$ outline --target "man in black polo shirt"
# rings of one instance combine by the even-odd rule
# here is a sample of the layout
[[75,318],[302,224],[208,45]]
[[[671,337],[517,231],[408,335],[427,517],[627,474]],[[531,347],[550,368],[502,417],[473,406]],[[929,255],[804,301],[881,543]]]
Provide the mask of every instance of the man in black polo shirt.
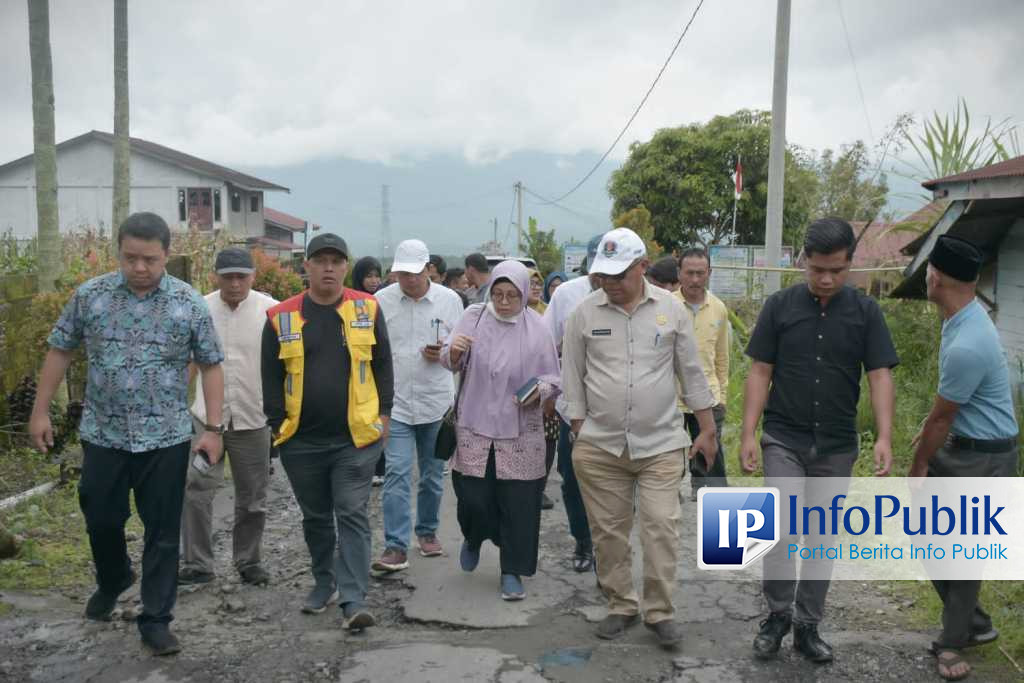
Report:
[[[808,477],[849,477],[859,451],[855,424],[862,368],[867,372],[877,435],[874,448],[877,476],[886,476],[892,464],[891,431],[894,403],[891,369],[899,362],[883,314],[875,301],[845,284],[856,242],[851,226],[841,219],[828,218],[809,225],[804,245],[806,281],[773,294],[765,301],[746,351],[753,361],[745,386],[741,455],[743,470],[753,473],[758,465],[758,444],[754,433],[763,411],[764,479]],[[784,542],[779,542],[765,558],[763,591],[771,611],[754,642],[755,655],[764,659],[776,656],[783,638],[793,626],[795,648],[815,663],[832,660],[832,648],[819,637],[816,626],[822,619],[831,563],[803,567],[802,574],[812,571],[817,579],[797,581]]]

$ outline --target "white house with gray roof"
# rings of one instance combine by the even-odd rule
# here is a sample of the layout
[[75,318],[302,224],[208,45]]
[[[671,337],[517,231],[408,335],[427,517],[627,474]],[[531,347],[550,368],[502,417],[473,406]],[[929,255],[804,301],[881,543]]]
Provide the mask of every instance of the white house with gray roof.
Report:
[[[290,192],[287,188],[146,140],[130,138],[131,162],[130,212],[151,211],[161,215],[174,230],[186,230],[192,225],[203,231],[226,229],[235,234],[251,238],[265,236],[264,192]],[[109,231],[112,209],[113,135],[95,130],[57,144],[59,221],[63,232],[86,226]],[[34,237],[37,232],[34,156],[29,155],[0,166],[0,233],[10,231],[18,238]]]

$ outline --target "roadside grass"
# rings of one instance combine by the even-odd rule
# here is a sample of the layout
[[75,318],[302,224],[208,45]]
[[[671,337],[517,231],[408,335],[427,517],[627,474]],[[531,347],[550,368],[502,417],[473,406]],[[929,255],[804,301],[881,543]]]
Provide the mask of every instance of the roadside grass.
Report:
[[[42,495],[34,497],[0,513],[0,523],[23,541],[16,557],[0,561],[0,590],[57,590],[75,589],[94,584],[93,564],[83,517],[79,508],[76,483],[72,481]],[[0,455],[0,479],[13,482],[16,489],[4,495],[10,495],[58,478],[59,468],[45,456],[28,449],[16,449]],[[130,537],[141,538],[143,529],[132,502],[132,513],[125,531]]]

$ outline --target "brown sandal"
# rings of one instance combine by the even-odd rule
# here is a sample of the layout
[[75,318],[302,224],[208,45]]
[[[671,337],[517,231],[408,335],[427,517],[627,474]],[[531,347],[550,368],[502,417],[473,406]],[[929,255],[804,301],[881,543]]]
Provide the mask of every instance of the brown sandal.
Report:
[[[948,681],[959,681],[967,678],[972,670],[958,652],[951,650],[942,650],[937,653],[937,672],[939,676]],[[959,674],[953,674],[952,669],[962,664],[968,666],[967,670]]]

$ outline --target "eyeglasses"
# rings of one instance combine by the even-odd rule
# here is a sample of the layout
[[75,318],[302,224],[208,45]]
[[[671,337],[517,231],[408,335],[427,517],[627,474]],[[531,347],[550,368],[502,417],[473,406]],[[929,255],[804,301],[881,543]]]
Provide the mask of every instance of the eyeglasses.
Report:
[[603,280],[608,280],[616,282],[620,282],[624,280],[627,275],[640,261],[634,261],[634,262],[620,273],[616,275],[598,274],[596,275]]
[[521,295],[517,293],[508,294],[504,294],[496,292],[491,292],[490,298],[494,301],[498,301],[502,302],[513,303],[521,299]]

